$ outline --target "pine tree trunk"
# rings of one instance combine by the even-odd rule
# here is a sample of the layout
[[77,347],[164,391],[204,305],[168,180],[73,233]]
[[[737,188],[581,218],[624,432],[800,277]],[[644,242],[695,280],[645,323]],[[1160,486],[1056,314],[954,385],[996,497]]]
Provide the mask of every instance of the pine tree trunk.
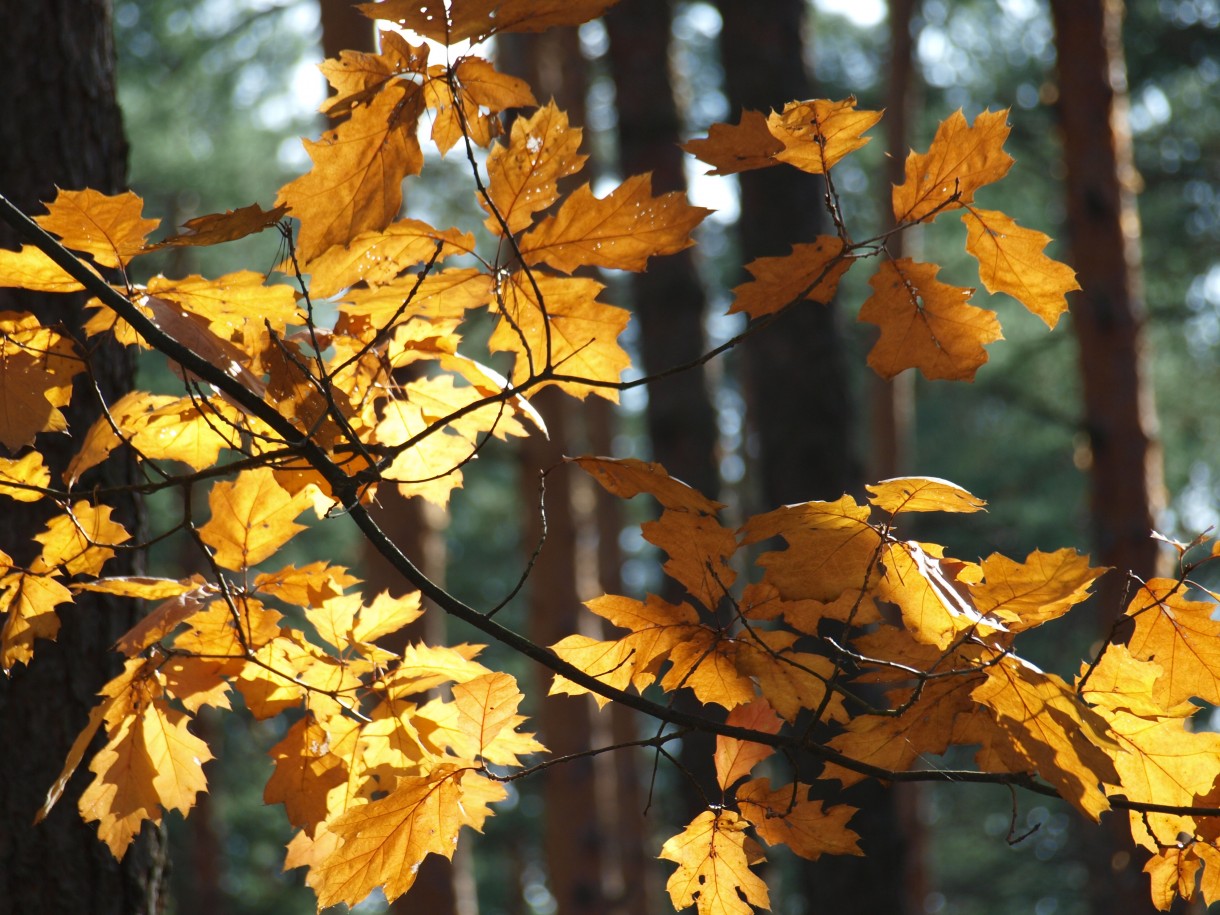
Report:
[[[1135,204],[1135,174],[1127,110],[1125,65],[1121,39],[1122,4],[1117,0],[1052,0],[1058,57],[1060,127],[1066,171],[1067,210],[1071,258],[1083,291],[1073,294],[1071,313],[1079,348],[1084,400],[1084,420],[1091,448],[1090,493],[1095,563],[1116,569],[1101,579],[1095,599],[1097,636],[1109,636],[1113,621],[1122,613],[1127,570],[1145,579],[1158,573],[1157,545],[1149,536],[1163,503],[1163,476],[1153,395],[1145,364],[1144,320],[1138,213]],[[1085,847],[1091,911],[1108,915],[1141,915],[1154,911],[1124,815],[1111,813],[1102,820],[1106,830]]]
[[[119,863],[77,813],[76,798],[93,777],[82,765],[48,820],[35,827],[32,819],[94,703],[97,690],[118,670],[117,658],[108,648],[136,619],[132,602],[79,594],[73,607],[60,607],[62,626],[57,642],[36,642],[34,661],[0,680],[0,914],[150,915],[163,910],[165,856],[162,832],[148,825]],[[127,149],[115,96],[115,67],[109,3],[104,0],[42,0],[34,4],[0,3],[0,73],[5,74],[0,100],[0,191],[27,212],[39,212],[39,202],[53,199],[56,186],[116,193],[124,186]],[[46,522],[47,506],[5,503],[0,518],[0,547],[18,563],[30,560],[30,539]],[[0,289],[0,310],[31,310],[49,324],[60,322],[75,333],[83,322],[83,297],[49,296]],[[128,354],[117,348],[103,349],[93,361],[96,381],[110,402],[132,383],[133,366]],[[44,436],[39,441],[56,485],[80,436]],[[79,383],[67,418],[73,430],[84,430],[101,412],[87,385]],[[113,457],[89,485],[130,482],[134,476],[132,465]],[[141,507],[133,497],[113,505],[116,518],[138,537]],[[137,571],[137,555],[123,551],[107,568],[115,575]],[[16,247],[11,233],[0,228],[0,247]]]

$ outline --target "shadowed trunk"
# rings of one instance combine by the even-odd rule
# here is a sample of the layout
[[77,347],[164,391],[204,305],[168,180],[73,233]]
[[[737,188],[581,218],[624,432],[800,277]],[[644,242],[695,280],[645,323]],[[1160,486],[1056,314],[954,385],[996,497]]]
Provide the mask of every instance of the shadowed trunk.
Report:
[[[33,818],[96,700],[97,691],[121,666],[109,647],[137,619],[134,602],[83,593],[59,610],[62,626],[56,642],[37,641],[32,663],[0,677],[0,881],[0,912],[33,915],[70,912],[82,915],[149,915],[163,910],[165,857],[162,831],[148,824],[119,863],[77,812],[77,799],[94,776],[82,765],[46,822],[34,827]],[[116,193],[124,187],[127,149],[115,96],[114,52],[109,3],[102,0],[47,0],[34,4],[0,4],[0,68],[6,82],[0,97],[0,191],[25,211],[35,213],[62,187]],[[67,419],[77,436],[43,434],[38,441],[56,486],[82,431],[101,414],[88,382],[79,378]],[[83,296],[50,296],[0,289],[0,310],[32,311],[47,325],[57,325],[79,336],[84,317]],[[41,529],[49,513],[49,505],[5,502],[0,520],[0,547],[19,565],[29,562],[31,537]],[[94,379],[109,403],[130,387],[134,371],[129,352],[103,345],[93,360]],[[83,488],[132,482],[133,464],[115,455],[85,481]],[[140,505],[134,497],[113,503],[114,515],[138,540],[140,533]],[[106,567],[111,575],[138,571],[138,553],[122,550]],[[0,247],[17,246],[7,229],[0,228]]]

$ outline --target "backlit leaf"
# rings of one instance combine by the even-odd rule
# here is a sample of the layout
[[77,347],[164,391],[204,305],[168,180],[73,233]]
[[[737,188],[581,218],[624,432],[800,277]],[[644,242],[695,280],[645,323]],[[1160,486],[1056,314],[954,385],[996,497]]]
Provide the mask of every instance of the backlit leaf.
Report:
[[143,200],[130,190],[111,197],[90,189],[80,191],[59,190],[55,200],[47,206],[48,214],[36,217],[35,221],[45,230],[59,236],[65,247],[91,255],[99,265],[114,268],[122,266],[144,250],[146,236],[159,225],[160,220],[142,218]]
[[741,814],[754,825],[759,836],[771,845],[787,845],[796,855],[815,861],[823,854],[864,855],[858,844],[859,836],[845,825],[857,810],[844,804],[824,809],[822,800],[808,800],[809,786],[801,784],[780,786],[772,791],[769,779],[763,778],[746,783],[737,790],[736,795]]
[[854,96],[840,101],[820,100],[788,103],[781,113],[772,112],[767,121],[768,130],[785,146],[774,158],[811,174],[824,174],[845,156],[867,144],[870,139],[861,135],[879,121],[882,115],[880,111],[856,110]]
[[199,531],[201,539],[215,550],[214,560],[225,568],[240,570],[256,565],[269,557],[304,527],[295,523],[295,518],[311,505],[309,495],[304,491],[292,496],[277,483],[270,467],[240,472],[234,482],[221,482],[214,485],[209,496],[212,517]]
[[835,236],[820,236],[815,242],[794,245],[790,253],[782,256],[757,258],[746,265],[753,279],[734,288],[734,300],[729,313],[744,312],[754,319],[774,313],[797,301],[804,300],[825,304],[833,299],[841,278],[853,264],[852,258],[844,255],[843,241]]
[[[775,753],[773,747],[721,735],[717,735],[714,759],[717,781],[723,790],[727,790],[742,778],[746,777],[755,766]],[[765,699],[761,697],[731,711],[726,720],[727,724],[773,734],[779,731],[783,723]]]
[[869,501],[883,511],[895,514],[904,511],[933,511],[971,513],[982,510],[987,503],[947,480],[931,477],[903,477],[883,481],[865,486],[870,493]]
[[721,123],[711,124],[707,138],[688,141],[682,148],[702,161],[714,166],[709,175],[728,175],[771,166],[776,163],[776,155],[786,147],[769,129],[767,117],[758,111],[744,109],[737,125]]
[[699,915],[752,915],[752,906],[769,907],[769,896],[765,883],[748,868],[751,862],[746,850],[745,820],[731,810],[701,812],[682,832],[666,841],[659,857],[676,863],[678,868],[668,881],[666,888],[676,909],[680,910],[696,904]]

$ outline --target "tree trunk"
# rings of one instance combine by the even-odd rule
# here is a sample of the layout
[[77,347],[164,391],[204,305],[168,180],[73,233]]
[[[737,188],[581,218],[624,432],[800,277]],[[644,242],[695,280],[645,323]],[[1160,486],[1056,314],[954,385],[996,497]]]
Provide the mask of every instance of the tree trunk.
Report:
[[[1091,450],[1090,492],[1095,561],[1117,570],[1102,578],[1094,602],[1098,636],[1109,636],[1112,623],[1122,612],[1127,570],[1145,579],[1158,573],[1157,545],[1149,536],[1163,503],[1163,472],[1156,437],[1156,415],[1151,385],[1146,372],[1139,218],[1135,203],[1135,175],[1127,111],[1125,64],[1121,40],[1122,3],[1117,0],[1052,0],[1058,54],[1059,116],[1066,173],[1067,212],[1071,255],[1083,291],[1073,297],[1071,312],[1079,347],[1084,400],[1084,418]],[[1134,915],[1153,912],[1139,860],[1134,860],[1125,816],[1113,813],[1102,820],[1107,829],[1085,848],[1092,912],[1110,915]]]
[[[748,340],[741,350],[749,427],[758,444],[752,472],[760,509],[815,499],[833,499],[860,486],[861,471],[853,450],[853,415],[843,342],[835,307],[800,302],[768,329]],[[800,883],[807,904],[827,913],[901,913],[921,910],[922,899],[908,899],[905,891],[918,860],[911,854],[896,793],[870,781],[854,788],[844,800],[861,808],[852,821],[867,857],[828,857],[802,865]],[[779,110],[790,100],[811,98],[813,91],[803,58],[804,0],[772,0],[763,16],[751,0],[717,0],[723,21],[721,51],[732,122],[745,110]],[[785,253],[793,243],[812,240],[825,225],[822,184],[791,168],[780,166],[741,174],[741,216],[738,228],[743,261]]]
[[[118,670],[117,658],[108,648],[136,619],[133,603],[82,593],[71,607],[60,607],[62,626],[57,642],[38,641],[31,666],[18,666],[7,679],[0,676],[0,728],[4,749],[0,756],[0,912],[29,914],[73,912],[82,915],[149,915],[163,910],[164,842],[161,831],[147,826],[119,863],[77,812],[77,798],[93,776],[82,765],[47,821],[33,827],[33,817],[95,702],[97,690]],[[6,82],[0,97],[0,191],[26,211],[38,212],[38,202],[52,199],[56,186],[116,193],[123,188],[127,152],[115,95],[114,52],[109,3],[104,0],[46,0],[33,4],[0,3],[0,69]],[[67,418],[77,437],[43,435],[39,443],[57,484],[81,433],[101,412],[87,384],[79,383]],[[50,296],[0,289],[0,310],[27,310],[77,333],[83,321],[83,297]],[[8,503],[0,521],[0,547],[20,563],[30,560],[30,539],[46,522],[47,506]],[[98,385],[110,403],[132,384],[133,366],[129,354],[112,346],[99,352],[92,363]],[[133,480],[133,466],[114,456],[89,483],[116,484]],[[134,498],[113,505],[116,517],[138,538],[141,508]],[[107,568],[114,574],[131,574],[138,566],[136,554],[125,550]],[[0,228],[0,247],[15,247],[13,235]]]

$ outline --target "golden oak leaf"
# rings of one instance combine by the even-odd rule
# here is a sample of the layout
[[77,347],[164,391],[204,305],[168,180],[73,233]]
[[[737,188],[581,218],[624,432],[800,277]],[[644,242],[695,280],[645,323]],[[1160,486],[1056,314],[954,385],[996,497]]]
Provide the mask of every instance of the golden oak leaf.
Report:
[[135,256],[145,250],[145,238],[161,221],[157,219],[144,219],[142,215],[143,200],[130,190],[110,197],[94,190],[70,191],[60,189],[53,203],[47,204],[48,214],[34,219],[45,230],[59,236],[65,247],[91,255],[99,265],[114,268],[124,266]]
[[744,783],[736,792],[737,804],[742,815],[753,824],[759,836],[770,845],[787,845],[796,855],[815,861],[823,854],[864,855],[858,846],[859,836],[846,825],[857,809],[842,804],[824,810],[822,800],[808,800],[809,786],[798,783],[771,789],[769,779],[763,778]]
[[776,154],[784,150],[784,145],[769,129],[767,117],[759,111],[744,109],[737,125],[721,123],[712,124],[706,138],[689,141],[681,146],[686,152],[715,167],[707,174],[714,175],[728,175],[771,166],[776,163]]
[[[187,589],[174,595],[143,617],[115,643],[115,648],[129,657],[135,657],[150,645],[166,637],[203,607],[207,601],[215,596],[217,589],[215,585],[193,582],[187,584]],[[172,582],[176,586],[182,583]]]
[[751,857],[747,852],[745,829],[748,823],[732,810],[703,811],[680,833],[665,842],[659,857],[677,863],[678,869],[668,880],[666,888],[677,910],[696,904],[699,915],[752,915],[751,905],[769,909],[769,897],[765,883],[749,869]]
[[278,223],[287,213],[286,207],[278,206],[265,212],[258,203],[234,210],[196,217],[186,221],[181,227],[182,231],[150,246],[149,250],[166,247],[199,246],[209,246],[243,238],[262,231]]
[[32,245],[23,245],[19,251],[0,249],[0,287],[20,288],[40,292],[70,293],[80,291],[84,288],[82,284],[68,274],[46,254],[40,249]]
[[514,407],[525,401],[517,396],[507,403],[491,403],[471,410],[474,404],[489,396],[496,396],[504,388],[482,388],[471,385],[458,386],[450,374],[416,380],[404,385],[401,392],[412,405],[420,410],[423,420],[430,424],[450,419],[447,426],[473,445],[489,432],[501,439],[528,434],[526,428],[517,421],[514,409],[505,409],[510,405]]
[[647,522],[640,527],[644,539],[668,553],[668,559],[663,567],[667,575],[684,586],[688,594],[706,608],[715,610],[738,574],[728,563],[738,546],[733,531],[724,527],[712,516],[701,513],[666,509],[658,521]]
[[1202,896],[1205,904],[1209,906],[1220,900],[1220,850],[1214,843],[1214,838],[1209,842],[1196,842],[1188,847],[1199,859],[1203,865],[1203,870],[1199,883],[1199,892]]
[[1091,705],[1111,712],[1123,710],[1148,719],[1165,716],[1189,716],[1199,708],[1188,700],[1166,709],[1156,698],[1155,684],[1165,669],[1155,661],[1136,659],[1125,644],[1110,642],[1094,667],[1083,663],[1076,686],[1083,699]]
[[[1186,807],[1196,805],[1198,798],[1208,795],[1220,773],[1220,733],[1190,731],[1183,717],[1142,718],[1123,710],[1109,711],[1100,710],[1117,741],[1119,750],[1113,758],[1122,786],[1111,791],[1132,801]],[[1196,818],[1180,814],[1133,812],[1131,819],[1132,835],[1137,844],[1155,852],[1158,847],[1175,843],[1181,833],[1194,834],[1196,827]]]
[[424,743],[415,722],[416,707],[414,703],[390,700],[378,703],[369,714],[371,721],[360,728],[359,739],[361,757],[368,768],[379,772],[392,771],[395,776],[406,774],[418,774],[421,763],[431,751]]
[[453,45],[469,39],[474,45],[499,32],[541,32],[553,27],[577,25],[596,18],[617,0],[456,0],[450,3],[443,0],[387,0],[361,4],[360,9],[369,17],[389,20],[442,44]]
[[[636,666],[632,663],[635,650],[629,642],[617,640],[599,640],[580,634],[574,634],[564,638],[550,647],[560,658],[615,689],[626,690],[636,676]],[[556,673],[553,679],[548,695],[582,695],[588,693],[592,695],[599,708],[603,708],[611,700]]]
[[305,618],[310,622],[321,639],[335,649],[342,651],[350,645],[352,631],[356,615],[363,603],[359,594],[330,596],[304,607]]
[[753,700],[757,693],[753,681],[739,669],[740,646],[737,642],[705,627],[698,627],[684,639],[676,642],[667,654],[672,665],[661,681],[662,688],[671,691],[684,687],[690,689],[699,701],[705,704],[715,703],[729,710]]
[[582,398],[591,392],[617,403],[618,395],[615,388],[583,384],[580,380],[618,382],[630,363],[630,358],[618,343],[618,337],[628,324],[629,314],[626,310],[596,300],[604,285],[584,277],[559,277],[534,275],[532,284],[526,274],[516,273],[504,284],[501,304],[503,315],[488,342],[492,351],[505,351],[517,354],[510,380],[516,385],[552,365],[557,373],[577,379],[554,382],[566,392]]
[[945,650],[964,632],[973,631],[989,634],[1005,629],[998,621],[984,618],[972,601],[969,576],[965,579],[959,576],[967,567],[943,556],[943,547],[907,541],[888,544],[883,549],[881,563],[885,571],[878,590],[878,597],[900,607],[905,626],[918,640]]
[[419,407],[403,401],[395,401],[386,406],[383,419],[375,428],[375,436],[381,444],[391,446],[401,445],[418,435],[424,434],[415,444],[399,453],[384,473],[381,479],[398,484],[399,491],[404,497],[419,496],[440,507],[446,508],[451,491],[462,485],[463,475],[460,467],[475,456],[477,446],[456,432],[445,427],[438,428],[424,418]]
[[293,287],[285,284],[267,284],[265,275],[256,271],[243,270],[212,279],[194,275],[179,279],[149,278],[147,292],[158,299],[174,303],[199,319],[217,336],[231,342],[237,342],[240,334],[247,349],[268,321],[277,333],[282,333],[287,325],[301,322]]
[[477,646],[462,645],[456,646],[431,646],[421,643],[406,646],[403,650],[401,662],[397,668],[385,676],[378,684],[385,695],[398,699],[410,695],[422,693],[448,683],[464,683],[490,673],[488,668],[472,659],[481,649]]
[[786,549],[764,553],[757,562],[766,569],[766,580],[786,600],[834,601],[848,590],[866,590],[881,576],[876,564],[882,538],[868,523],[870,509],[845,496],[834,502],[811,502],[787,506],[749,518],[740,530],[743,546],[782,536],[788,545]]
[[187,593],[197,588],[204,583],[204,579],[197,574],[188,578],[179,580],[142,576],[118,576],[78,582],[74,582],[70,587],[73,592],[85,591],[146,600],[162,600]]
[[[530,225],[534,214],[551,206],[559,197],[557,181],[580,171],[588,157],[579,153],[582,131],[578,128],[570,128],[567,114],[551,101],[528,118],[520,117],[513,122],[509,145],[495,145],[487,157],[488,198],[511,234],[516,234]],[[483,223],[491,233],[498,234],[503,231],[496,215],[489,215]],[[480,205],[490,213],[488,201],[480,198]]]
[[80,813],[85,822],[97,822],[99,836],[116,858],[121,858],[146,819],[156,823],[161,819],[160,798],[154,788],[154,781],[158,773],[144,744],[144,731],[141,714],[124,720],[105,746],[95,754],[88,768],[96,775],[79,799]]
[[1020,227],[1003,212],[969,208],[961,215],[968,231],[966,249],[979,263],[980,279],[988,292],[1004,292],[1016,299],[1051,328],[1055,327],[1059,318],[1068,308],[1066,293],[1080,289],[1074,271],[1067,265],[1047,257],[1043,252],[1051,237],[1037,231]]
[[984,345],[1002,338],[999,322],[993,312],[966,304],[974,289],[947,285],[935,279],[939,266],[902,259],[884,262],[869,282],[874,291],[861,307],[857,320],[878,325],[882,334],[868,356],[868,364],[883,378],[892,378],[907,368],[917,368],[930,380],[972,380],[977,370],[988,358]]
[[483,825],[492,812],[489,805],[507,798],[507,790],[504,784],[473,771],[468,770],[463,773],[461,781],[462,797],[460,812],[463,826],[468,826],[482,833]]
[[467,55],[460,58],[453,70],[463,93],[479,106],[495,114],[510,108],[538,105],[526,81],[497,71],[490,62],[482,58]]
[[290,565],[274,572],[262,573],[254,578],[253,589],[274,596],[288,604],[303,606],[310,606],[342,593],[346,588],[359,583],[359,579],[349,573],[346,568],[320,560],[300,567]]
[[[460,59],[452,70],[440,65],[428,68],[431,78],[424,86],[425,104],[435,112],[431,136],[442,156],[464,137],[477,146],[486,147],[501,130],[501,125],[494,115],[507,108],[538,104],[525,81],[495,71],[490,63],[480,58],[467,56]],[[455,86],[458,93],[456,99],[453,92]]]
[[[939,755],[952,743],[985,742],[981,739],[973,739],[964,726],[978,708],[970,696],[972,690],[983,678],[971,672],[961,675],[927,681],[918,699],[900,715],[856,715],[846,723],[844,733],[835,736],[828,742],[831,747],[851,759],[893,772],[908,771],[921,757]],[[845,767],[829,765],[822,778],[837,778],[846,788],[867,777]],[[990,728],[999,733],[993,723]]]
[[1105,572],[1106,568],[1090,568],[1088,557],[1066,547],[1053,553],[1031,552],[1022,564],[996,553],[981,562],[986,581],[971,586],[971,596],[979,612],[1002,622],[1009,631],[1016,632],[1027,630],[1063,615],[1072,607],[1088,598],[1090,585]]
[[538,740],[532,732],[523,732],[516,729],[528,720],[524,715],[513,715],[506,720],[504,725],[489,744],[479,754],[485,762],[492,765],[519,767],[523,765],[520,757],[546,752],[547,748]]
[[1134,658],[1154,661],[1164,669],[1155,686],[1155,697],[1166,711],[1195,696],[1211,704],[1220,704],[1220,622],[1212,618],[1215,608],[1214,602],[1189,600],[1181,583],[1167,578],[1153,578],[1137,591],[1125,614],[1134,621],[1134,631],[1126,644]]
[[145,749],[156,773],[153,779],[153,788],[163,808],[186,813],[194,806],[197,792],[206,791],[206,781],[201,764],[213,758],[206,743],[188,731],[189,716],[158,699],[148,703],[141,720]]
[[1177,899],[1193,899],[1201,863],[1192,845],[1186,846],[1176,843],[1159,849],[1145,864],[1142,871],[1150,876],[1151,901],[1158,910],[1169,912]]
[[882,115],[880,111],[856,110],[856,98],[850,97],[840,101],[820,100],[787,103],[782,113],[772,112],[767,121],[768,130],[783,144],[783,149],[774,157],[810,174],[824,174],[844,157],[867,144],[870,139],[861,135],[879,121]]
[[[717,781],[722,790],[726,791],[742,778],[747,777],[755,766],[775,753],[775,748],[765,745],[717,734],[714,757]],[[727,724],[771,734],[778,733],[784,721],[777,716],[765,697],[759,697],[730,711],[726,720]]]
[[645,462],[634,458],[617,459],[601,457],[585,456],[571,460],[588,473],[609,492],[622,498],[631,498],[640,493],[652,495],[667,509],[714,514],[726,506],[709,499],[690,486],[670,476],[661,464]]
[[799,299],[828,304],[834,296],[841,278],[853,264],[853,259],[845,254],[842,240],[834,236],[819,236],[814,242],[794,245],[790,254],[778,257],[759,257],[745,266],[755,279],[734,287],[734,300],[729,313],[744,312],[755,319],[781,310]]
[[187,631],[176,635],[174,642],[176,647],[185,652],[221,658],[228,657],[241,660],[245,655],[247,645],[252,651],[260,648],[279,635],[281,614],[267,608],[259,600],[240,594],[232,596],[236,614],[230,608],[227,600],[214,600],[204,610],[189,617],[187,621]]
[[985,680],[972,691],[972,698],[993,710],[1000,726],[1010,735],[1013,746],[1039,774],[1056,788],[1062,797],[1095,821],[1110,806],[1099,784],[1117,784],[1119,779],[1111,757],[1117,749],[1103,718],[1083,704],[1073,690],[1056,675],[1043,673],[1015,656],[1007,655],[984,669]]
[[523,259],[530,265],[545,263],[565,273],[571,273],[581,267],[592,266],[633,271],[645,270],[649,257],[676,253],[692,245],[691,232],[710,211],[690,205],[683,193],[674,191],[654,197],[651,192],[651,173],[628,178],[605,198],[595,199],[588,183],[583,185],[566,198],[556,213],[548,217],[521,238],[519,246]]
[[476,753],[481,754],[495,739],[500,732],[513,717],[522,698],[515,679],[511,675],[501,672],[493,672],[453,686],[453,700],[463,727],[475,740],[477,747]]
[[796,635],[782,630],[754,631],[755,641],[741,641],[735,658],[738,671],[755,680],[759,689],[768,699],[775,710],[787,721],[794,722],[803,710],[818,711],[823,720],[844,721],[848,718],[840,696],[833,693],[827,698],[827,687],[835,668],[834,662],[823,656],[794,650]]
[[313,170],[282,187],[276,205],[286,205],[302,223],[296,248],[299,259],[308,263],[333,245],[346,245],[363,231],[384,229],[397,215],[402,203],[402,179],[421,170],[423,159],[415,131],[422,108],[422,95],[417,86],[398,80],[352,111],[350,117],[333,130],[324,133],[319,141],[303,141],[313,163]]
[[631,681],[640,691],[653,680],[657,667],[677,645],[714,633],[699,626],[697,613],[688,603],[672,604],[650,593],[643,602],[625,596],[607,595],[585,602],[586,607],[614,625],[631,631],[621,639],[631,645],[635,652],[631,662],[636,671]]
[[[17,663],[29,663],[33,654],[33,643],[38,638],[55,640],[61,624],[54,607],[72,601],[71,591],[53,577],[14,572],[0,579],[0,612],[3,616],[3,626],[0,630],[0,671],[8,674]],[[5,565],[9,565],[9,558],[0,553]]]
[[31,451],[17,459],[0,457],[0,495],[21,502],[35,502],[44,498],[43,490],[50,486],[50,472],[43,460],[42,454],[37,451]]
[[[207,320],[183,308],[177,303],[147,295],[143,303],[150,319],[158,328],[237,381],[256,396],[265,396],[266,390],[264,383],[250,372],[251,354],[210,328]],[[192,378],[181,365],[171,362],[170,368],[184,380]]]
[[411,713],[410,720],[417,733],[420,745],[425,753],[440,757],[454,755],[462,759],[471,759],[477,751],[474,739],[464,728],[456,707],[453,702],[444,700],[438,697],[430,700]]
[[130,536],[123,526],[111,519],[112,509],[105,505],[93,505],[82,500],[73,504],[67,513],[53,517],[46,525],[46,530],[33,537],[42,545],[42,552],[30,568],[37,574],[62,568],[64,574],[69,577],[78,574],[99,575],[105,562],[115,555],[112,548],[129,540]]
[[427,775],[403,777],[388,796],[348,810],[326,825],[340,842],[324,859],[312,863],[306,881],[316,892],[320,909],[341,902],[354,905],[380,886],[389,902],[399,897],[413,885],[419,866],[430,852],[451,858],[461,824],[460,768],[446,763]]
[[1007,109],[996,112],[984,111],[969,126],[960,109],[940,124],[928,152],[924,154],[910,153],[906,159],[904,183],[893,187],[893,212],[899,223],[932,220],[939,214],[972,203],[976,190],[1003,177],[1015,161],[1001,148],[1008,136]]
[[488,305],[492,298],[492,277],[472,267],[432,272],[421,281],[417,275],[406,276],[374,289],[350,290],[343,296],[342,313],[349,321],[362,319],[379,331],[398,321],[413,317],[434,321],[443,318],[461,318],[465,311]]
[[265,786],[263,798],[265,804],[283,803],[288,820],[294,826],[312,834],[315,825],[327,819],[329,811],[327,800],[329,791],[346,780],[346,768],[341,760],[329,752],[329,734],[311,715],[306,715],[290,727],[284,737],[269,752],[275,763],[275,769]]
[[67,421],[59,408],[68,405],[73,378],[85,365],[75,354],[71,341],[49,329],[41,327],[34,316],[3,311],[0,315],[0,442],[12,452],[31,443],[38,432],[62,432],[67,430]]
[[246,569],[268,558],[305,526],[295,524],[295,518],[311,505],[309,495],[304,490],[292,496],[278,484],[270,467],[263,467],[240,472],[234,482],[216,482],[208,496],[212,517],[199,531],[201,539],[215,550],[214,559],[222,567],[235,570]]
[[297,631],[284,630],[285,634],[271,640],[253,652],[253,663],[244,666],[235,684],[242,694],[251,712],[256,718],[266,719],[305,700],[325,725],[333,717],[342,715],[352,703],[350,699],[340,702],[333,697],[338,693],[353,696],[362,683],[357,676],[361,669],[349,660],[337,659],[310,643]]
[[398,31],[388,29],[379,31],[377,36],[381,54],[343,50],[338,58],[325,61],[319,66],[335,93],[323,103],[320,110],[332,117],[344,115],[357,105],[365,105],[386,86],[404,77],[409,81],[421,81],[426,72],[429,53],[426,43],[413,46]]
[[207,706],[226,710],[232,707],[228,697],[230,689],[229,679],[239,675],[245,659],[196,658],[192,656],[180,655],[166,659],[158,670],[163,679],[165,692],[181,703],[192,714],[197,713],[200,708]]
[[398,631],[419,619],[423,614],[420,594],[417,590],[401,596],[394,596],[384,590],[359,609],[351,634],[352,638],[356,643],[369,644],[385,636]]
[[382,230],[362,232],[345,245],[331,247],[303,267],[310,276],[310,291],[314,297],[328,297],[362,280],[371,287],[387,284],[409,267],[428,262],[439,251],[438,260],[454,254],[472,253],[476,244],[473,235],[455,229],[439,230],[418,219],[402,219],[392,223]]
[[893,514],[914,511],[920,512],[933,511],[971,513],[982,510],[986,502],[947,480],[931,477],[905,477],[886,480],[865,487],[870,493],[869,502],[886,512]]

